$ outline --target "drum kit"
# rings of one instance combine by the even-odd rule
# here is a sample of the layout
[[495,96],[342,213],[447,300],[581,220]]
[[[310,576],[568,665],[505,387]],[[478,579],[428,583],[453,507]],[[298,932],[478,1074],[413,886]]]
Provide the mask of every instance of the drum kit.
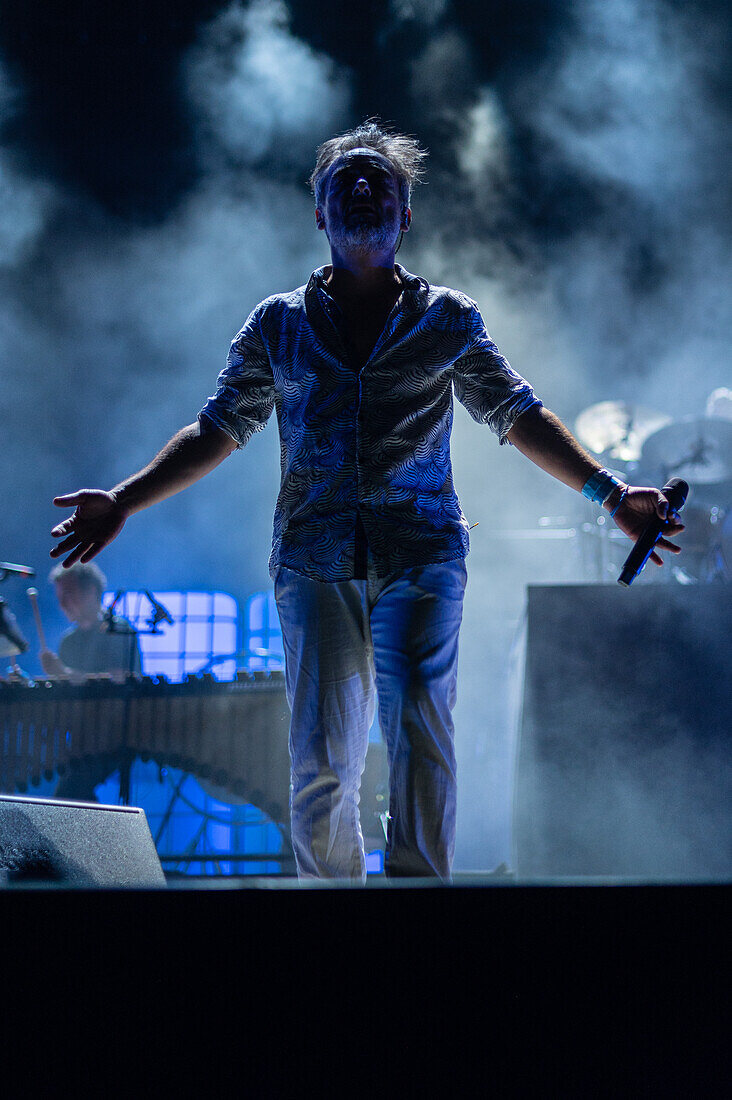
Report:
[[[676,420],[648,408],[615,401],[604,401],[589,407],[580,414],[575,423],[575,436],[605,467],[622,480],[631,484],[663,487],[671,477],[680,477],[690,485],[689,497],[682,514],[685,530],[679,538],[683,553],[670,569],[647,571],[650,578],[688,584],[729,582],[732,578],[732,421],[721,417],[686,417]],[[602,540],[624,539],[623,553],[627,551],[627,539],[611,524],[606,523],[603,513],[602,523],[581,525],[582,532]],[[606,561],[611,556],[606,545],[598,554],[605,572],[613,570],[616,563]]]

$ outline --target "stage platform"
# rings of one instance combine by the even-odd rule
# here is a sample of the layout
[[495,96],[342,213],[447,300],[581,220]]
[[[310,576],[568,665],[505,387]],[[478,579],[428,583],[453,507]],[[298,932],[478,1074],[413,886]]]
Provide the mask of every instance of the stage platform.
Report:
[[[730,883],[611,880],[515,881],[510,874],[467,874],[448,885],[431,880],[368,880],[366,887],[282,878],[175,879],[160,889],[74,889],[25,883],[0,889],[0,925],[4,932],[5,986],[12,1004],[11,1030],[54,1035],[53,1079],[75,1072],[88,1051],[107,1051],[108,1072],[121,1072],[130,1087],[177,1082],[183,1072],[186,1095],[282,1097],[390,1095],[397,1097],[487,1096],[722,1096],[728,1066]],[[153,1055],[154,1068],[143,1075],[141,1059]]]

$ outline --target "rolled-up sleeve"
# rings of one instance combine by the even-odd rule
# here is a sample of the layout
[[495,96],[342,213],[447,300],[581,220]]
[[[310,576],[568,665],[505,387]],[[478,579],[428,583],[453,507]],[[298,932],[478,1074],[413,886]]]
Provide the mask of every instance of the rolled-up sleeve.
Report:
[[454,364],[453,383],[455,393],[458,399],[477,422],[487,424],[498,437],[500,444],[508,442],[506,435],[520,415],[532,406],[542,404],[527,381],[514,371],[489,336],[477,305],[472,302],[467,318],[469,334],[469,347]]
[[254,433],[264,428],[274,407],[275,393],[273,374],[261,330],[261,304],[252,313],[244,326],[232,342],[225,367],[218,376],[216,393],[209,398],[198,417],[202,429],[212,426],[222,429],[242,448]]

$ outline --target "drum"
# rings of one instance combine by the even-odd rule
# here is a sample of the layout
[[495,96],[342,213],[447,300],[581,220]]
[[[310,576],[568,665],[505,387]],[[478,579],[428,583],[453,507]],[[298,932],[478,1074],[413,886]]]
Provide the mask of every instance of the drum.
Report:
[[[732,512],[726,513],[721,507],[689,502],[680,513],[685,529],[677,540],[683,551],[674,564],[699,583],[706,583],[730,579],[730,555],[732,551]],[[727,558],[724,550],[725,526],[727,543]]]

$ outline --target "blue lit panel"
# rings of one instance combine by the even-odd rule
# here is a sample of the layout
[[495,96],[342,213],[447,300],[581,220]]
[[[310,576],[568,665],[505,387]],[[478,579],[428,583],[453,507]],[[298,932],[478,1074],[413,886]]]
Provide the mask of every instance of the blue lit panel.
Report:
[[376,849],[365,854],[365,862],[367,874],[382,875],[384,870],[384,853],[381,849]]
[[[189,673],[210,671],[220,680],[234,680],[237,664],[235,657],[237,646],[238,604],[232,596],[219,592],[173,591],[153,591],[152,595],[170,614],[174,621],[172,625],[161,621],[150,634],[153,606],[144,591],[127,591],[116,603],[115,612],[125,618],[138,630],[143,672],[147,675],[166,675],[171,682],[182,682]],[[103,607],[109,607],[116,595],[107,591],[103,598]]]
[[281,628],[273,592],[266,591],[254,594],[247,602],[245,613],[245,650],[248,654],[245,660],[247,668],[251,671],[266,669],[284,669],[284,653]]
[[[178,770],[136,760],[131,776],[134,804],[143,807],[164,870],[191,875],[263,875],[280,873],[284,835],[262,810],[250,804],[228,804],[209,794],[195,777]],[[96,795],[101,803],[114,804],[117,800],[119,776],[117,772],[96,788]],[[230,855],[246,853],[259,853],[259,858],[232,860]],[[261,858],[271,853],[271,859]]]

